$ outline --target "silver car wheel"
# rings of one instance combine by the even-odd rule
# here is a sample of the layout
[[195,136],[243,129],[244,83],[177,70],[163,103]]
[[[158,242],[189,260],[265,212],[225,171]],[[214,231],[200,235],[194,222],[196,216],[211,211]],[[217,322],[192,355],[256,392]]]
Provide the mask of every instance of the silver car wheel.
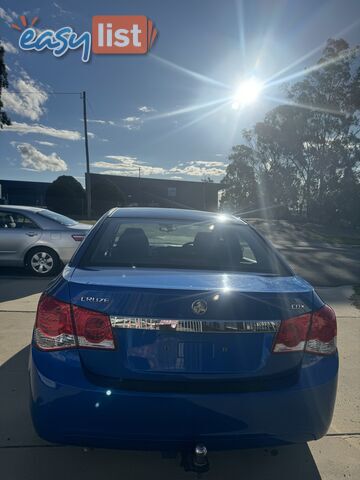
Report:
[[50,272],[53,268],[54,264],[54,260],[52,256],[47,252],[36,252],[31,258],[30,263],[33,270],[37,273],[42,274],[46,274]]

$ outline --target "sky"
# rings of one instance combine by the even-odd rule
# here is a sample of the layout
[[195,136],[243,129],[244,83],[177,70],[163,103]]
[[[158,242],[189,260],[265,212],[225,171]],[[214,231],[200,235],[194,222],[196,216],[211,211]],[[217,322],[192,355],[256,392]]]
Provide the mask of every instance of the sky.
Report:
[[[352,46],[360,43],[360,0],[172,0],[70,0],[44,1],[0,0],[0,38],[6,50],[5,60],[8,70],[9,89],[3,92],[3,101],[13,125],[0,131],[0,178],[49,182],[64,174],[73,176],[84,184],[85,158],[81,92],[86,90],[91,172],[136,176],[140,173],[144,177],[198,180],[209,176],[216,182],[224,176],[231,147],[242,142],[242,131],[263,119],[265,114],[284,100],[284,88],[306,74],[306,68],[316,63],[328,38],[345,38]],[[71,51],[58,59],[49,51],[20,51],[18,44],[20,32],[10,27],[13,22],[21,25],[19,16],[24,14],[29,22],[37,15],[39,31],[70,26],[79,34],[91,30],[92,16],[97,15],[145,15],[153,21],[158,31],[158,36],[148,55],[92,55],[88,63],[81,62],[81,50]],[[233,109],[233,97],[239,85],[250,78],[257,78],[264,88],[256,102]]]

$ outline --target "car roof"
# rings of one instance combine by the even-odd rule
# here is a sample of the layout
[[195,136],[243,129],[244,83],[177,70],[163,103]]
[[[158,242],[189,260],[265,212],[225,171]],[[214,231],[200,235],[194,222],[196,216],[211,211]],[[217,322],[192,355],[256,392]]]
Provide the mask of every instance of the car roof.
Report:
[[31,206],[11,205],[0,205],[0,210],[6,210],[19,211],[23,211],[38,212],[44,210],[44,208],[35,207]]
[[109,212],[109,217],[118,218],[124,217],[125,218],[145,218],[168,219],[200,221],[215,221],[223,218],[224,216],[230,220],[242,224],[247,224],[243,220],[236,216],[212,212],[186,209],[164,208],[140,207],[132,207],[126,208],[116,208]]

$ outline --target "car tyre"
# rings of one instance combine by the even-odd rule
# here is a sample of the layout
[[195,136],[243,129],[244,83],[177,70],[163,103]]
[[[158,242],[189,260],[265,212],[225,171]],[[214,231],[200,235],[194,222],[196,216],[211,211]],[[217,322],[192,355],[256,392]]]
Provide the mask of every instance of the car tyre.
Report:
[[27,269],[30,273],[39,277],[46,277],[54,275],[58,273],[60,269],[60,261],[58,256],[55,251],[49,248],[43,247],[38,247],[29,251],[26,257],[25,265]]

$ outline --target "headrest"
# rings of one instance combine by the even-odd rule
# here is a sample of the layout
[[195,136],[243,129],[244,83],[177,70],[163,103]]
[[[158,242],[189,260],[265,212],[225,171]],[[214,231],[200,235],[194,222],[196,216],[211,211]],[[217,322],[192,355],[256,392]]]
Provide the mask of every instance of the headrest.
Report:
[[129,257],[134,261],[141,257],[147,256],[149,252],[149,242],[147,237],[143,229],[139,228],[127,228],[120,237],[116,246],[117,255],[119,255],[125,259]]
[[194,242],[194,247],[199,249],[206,248],[206,249],[213,248],[216,246],[218,240],[214,233],[210,232],[198,232],[195,237]]

